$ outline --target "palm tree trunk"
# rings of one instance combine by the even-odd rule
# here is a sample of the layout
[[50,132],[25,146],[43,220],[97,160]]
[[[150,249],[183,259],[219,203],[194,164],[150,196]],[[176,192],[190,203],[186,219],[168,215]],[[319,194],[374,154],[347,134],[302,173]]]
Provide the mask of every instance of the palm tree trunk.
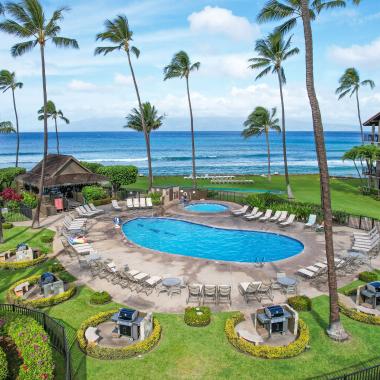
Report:
[[36,211],[33,220],[32,224],[32,228],[39,228],[40,224],[40,213],[43,194],[44,186],[44,178],[45,174],[46,160],[48,148],[48,139],[47,116],[46,110],[47,106],[47,94],[46,79],[45,64],[44,49],[44,45],[40,44],[41,65],[42,71],[43,90],[44,112],[44,147],[43,158],[41,168],[41,175],[40,179],[38,201]]
[[286,138],[285,116],[285,111],[283,95],[282,82],[280,74],[280,73],[279,69],[277,72],[278,76],[280,93],[281,102],[282,118],[282,142],[283,150],[284,168],[286,185],[287,189],[288,199],[294,199],[294,198],[290,184],[289,176],[288,171],[287,157]]
[[355,93],[356,94],[357,110],[359,122],[360,129],[361,135],[362,145],[364,145],[364,136],[363,127],[361,119],[360,105],[359,101],[358,90],[356,90]]
[[16,106],[14,89],[12,87],[12,94],[14,110],[15,114],[16,126],[16,159],[15,166],[18,167],[19,155],[19,149],[20,141],[19,132],[19,128],[18,115]]
[[1,208],[2,210],[2,205],[0,202],[0,243],[3,243],[4,241],[3,233],[2,222],[2,217],[3,219]]
[[152,189],[153,183],[152,164],[151,160],[151,156],[149,146],[149,138],[147,130],[144,116],[143,112],[143,108],[138,88],[131,60],[129,51],[127,49],[127,53],[129,65],[135,89],[136,94],[138,101],[141,117],[141,119],[144,135],[146,145],[148,164],[148,190]]
[[60,154],[59,143],[59,138],[57,124],[57,120],[58,119],[54,118],[55,125],[56,139],[57,154],[59,155]]
[[335,269],[332,222],[332,215],[331,200],[329,184],[329,176],[324,138],[324,134],[321,114],[317,97],[314,85],[313,58],[313,43],[308,0],[301,0],[302,17],[304,33],[305,45],[306,77],[306,84],[312,115],[315,142],[320,174],[321,194],[324,223],[326,256],[328,268],[328,282],[330,306],[330,318],[327,333],[330,338],[341,341],[349,338],[340,321],[337,286],[337,282]]
[[192,168],[193,188],[196,189],[197,187],[196,171],[195,154],[195,147],[194,128],[193,117],[192,106],[189,87],[189,80],[187,75],[186,77],[186,83],[188,102],[189,106],[190,118],[191,133],[192,151]]
[[271,182],[271,167],[270,150],[270,145],[269,140],[268,131],[266,128],[265,133],[267,149],[268,168],[268,181]]

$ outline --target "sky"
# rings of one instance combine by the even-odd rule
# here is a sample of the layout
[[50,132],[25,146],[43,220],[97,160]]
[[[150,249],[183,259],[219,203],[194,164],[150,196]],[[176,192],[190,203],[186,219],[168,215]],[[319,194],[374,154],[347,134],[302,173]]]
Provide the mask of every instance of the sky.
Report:
[[[157,107],[160,114],[166,114],[162,130],[187,130],[189,126],[185,81],[178,79],[163,81],[163,69],[178,50],[185,50],[193,62],[200,61],[200,70],[191,74],[190,83],[196,130],[241,130],[243,121],[256,106],[280,107],[278,84],[274,75],[255,81],[256,73],[248,68],[248,59],[255,56],[254,47],[256,39],[264,38],[277,24],[257,24],[256,17],[266,0],[136,0],[66,0],[41,0],[48,18],[57,7],[64,5],[71,8],[62,22],[62,36],[78,39],[80,50],[60,49],[48,43],[46,50],[48,96],[72,123],[59,129],[67,131],[123,130],[124,118],[137,103],[125,52],[117,51],[106,56],[94,56],[95,47],[107,44],[95,41],[95,35],[104,30],[104,21],[120,14],[127,15],[133,34],[133,44],[141,50],[141,56],[133,62],[143,101],[149,101]],[[358,130],[355,99],[350,97],[338,102],[335,92],[339,78],[347,67],[358,68],[362,79],[372,79],[379,85],[373,90],[362,88],[360,95],[363,120],[380,111],[380,46],[380,2],[376,0],[363,0],[359,7],[350,5],[343,9],[326,11],[313,24],[315,56],[315,81],[326,130]],[[10,47],[17,41],[3,32],[0,36],[0,68],[16,72],[18,80],[25,84],[16,94],[21,131],[42,131],[42,123],[37,120],[37,111],[42,105],[42,85],[39,53],[38,49],[17,58],[10,57]],[[300,54],[289,59],[284,65],[286,73],[285,102],[288,130],[311,130],[310,110],[305,89],[304,47],[302,29],[300,24],[293,32],[293,46],[300,47]],[[0,94],[0,120],[14,120],[11,93]]]

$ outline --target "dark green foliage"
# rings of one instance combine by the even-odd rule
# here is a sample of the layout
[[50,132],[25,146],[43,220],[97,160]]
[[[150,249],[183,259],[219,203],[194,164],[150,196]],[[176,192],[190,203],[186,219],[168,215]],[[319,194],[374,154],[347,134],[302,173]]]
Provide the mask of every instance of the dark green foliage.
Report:
[[40,237],[42,243],[52,243],[54,239],[54,236],[47,235],[43,235],[42,237],[41,235],[41,239]]
[[8,222],[2,224],[3,229],[9,229],[13,228],[13,224]]
[[295,296],[288,298],[287,302],[291,307],[297,311],[311,311],[312,307],[312,300],[308,297],[304,295],[298,295],[300,296]]
[[155,193],[150,193],[149,195],[152,199],[152,203],[153,205],[157,205],[157,206],[161,204],[161,194],[158,192],[153,192]]
[[102,167],[103,167],[103,165],[99,163],[93,162],[80,161],[81,165],[88,169],[89,170],[94,173],[97,173],[98,169]]
[[87,186],[83,187],[82,192],[82,194],[85,200],[90,203],[96,200],[103,199],[107,197],[107,194],[105,190],[100,186],[94,185],[90,185],[92,186]]
[[99,305],[107,303],[111,301],[111,297],[109,293],[105,291],[101,291],[103,292],[96,292],[91,295],[90,299],[90,303]]
[[211,319],[211,312],[209,307],[201,306],[199,307],[188,307],[185,309],[184,320],[187,325],[195,327],[202,327],[206,326],[210,323]]
[[106,198],[95,200],[93,202],[94,205],[97,206],[105,205],[111,203],[111,198],[107,197]]
[[7,358],[5,353],[1,347],[0,348],[0,380],[6,380],[8,377],[8,367]]
[[0,189],[11,186],[15,178],[20,174],[24,174],[26,171],[26,169],[18,167],[8,167],[10,168],[6,168],[0,169]]
[[367,283],[375,281],[377,281],[378,277],[377,273],[373,272],[366,271],[359,273],[359,280],[360,280]]
[[32,209],[36,208],[38,203],[38,201],[37,197],[34,193],[26,192],[28,191],[23,191],[21,194],[23,198],[22,203],[26,206]]
[[98,169],[97,173],[104,176],[108,178],[112,185],[114,190],[118,190],[122,186],[131,184],[136,182],[138,171],[137,167],[133,166],[115,165],[117,166],[104,166]]

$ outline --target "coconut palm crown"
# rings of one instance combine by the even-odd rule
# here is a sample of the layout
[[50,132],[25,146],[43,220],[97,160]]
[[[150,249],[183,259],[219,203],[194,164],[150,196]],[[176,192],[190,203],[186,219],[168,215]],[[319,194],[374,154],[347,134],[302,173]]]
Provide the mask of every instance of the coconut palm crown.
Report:
[[16,133],[16,131],[14,127],[13,126],[12,122],[8,121],[2,121],[4,122],[0,122],[0,134],[5,134]]
[[[158,111],[154,105],[149,102],[145,102],[142,106],[143,106],[144,120],[145,118],[147,133],[150,135],[151,131],[159,129],[162,125],[164,117],[164,115],[158,116]],[[126,117],[127,123],[123,128],[129,128],[134,130],[138,132],[143,132],[140,109],[133,108],[130,114]]]

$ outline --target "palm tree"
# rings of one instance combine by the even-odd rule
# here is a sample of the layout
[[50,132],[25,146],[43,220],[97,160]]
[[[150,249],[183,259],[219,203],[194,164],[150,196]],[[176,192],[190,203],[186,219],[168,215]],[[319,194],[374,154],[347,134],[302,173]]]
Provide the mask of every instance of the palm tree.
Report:
[[11,88],[12,92],[12,97],[15,116],[16,126],[16,137],[17,135],[16,144],[16,159],[15,166],[18,167],[19,155],[19,147],[20,143],[19,128],[18,115],[16,106],[15,95],[15,89],[23,87],[23,83],[16,80],[15,72],[11,72],[7,70],[0,70],[0,88],[4,93]]
[[344,73],[339,80],[340,85],[336,90],[336,94],[339,95],[338,99],[340,100],[349,94],[351,98],[353,94],[355,94],[357,107],[357,111],[360,129],[361,135],[362,144],[364,144],[364,136],[362,123],[361,119],[361,115],[359,99],[359,90],[361,87],[368,86],[372,89],[375,87],[374,81],[369,79],[361,81],[359,73],[357,69],[353,68],[347,68]]
[[69,9],[64,7],[54,11],[50,19],[46,18],[44,10],[39,0],[22,0],[18,3],[10,2],[6,4],[5,8],[11,18],[0,23],[0,30],[22,39],[24,41],[14,45],[11,49],[12,56],[17,57],[22,55],[32,50],[35,46],[39,45],[41,61],[41,67],[43,94],[44,114],[44,148],[39,189],[39,195],[37,209],[32,224],[32,228],[39,228],[39,223],[40,211],[44,186],[44,182],[46,159],[48,148],[47,109],[47,94],[46,81],[45,58],[45,47],[47,42],[50,41],[57,47],[71,48],[79,48],[77,40],[58,36],[61,30],[59,23],[63,18],[63,13]]
[[363,184],[362,176],[361,175],[356,162],[357,159],[360,159],[360,146],[354,146],[354,147],[347,151],[346,151],[342,157],[342,159],[343,161],[350,160],[353,162],[359,178],[361,183]]
[[[47,103],[47,118],[49,118],[53,119],[55,124],[56,140],[57,154],[59,155],[60,154],[59,145],[59,137],[57,123],[57,119],[59,119],[63,120],[66,124],[70,123],[69,119],[64,116],[62,111],[61,110],[57,110],[55,105],[54,102],[53,102],[49,100]],[[38,111],[39,117],[38,115],[38,120],[43,120],[44,118],[44,107],[40,107],[42,108]]]
[[2,121],[4,122],[0,122],[0,134],[5,134],[16,133],[16,129],[13,126],[12,122],[8,121]]
[[292,37],[289,37],[286,42],[280,32],[270,33],[266,39],[261,39],[256,42],[255,50],[259,56],[248,60],[253,63],[249,67],[252,69],[258,69],[262,70],[256,77],[256,81],[271,72],[277,74],[279,85],[281,103],[282,119],[282,139],[285,179],[287,188],[288,198],[293,199],[293,194],[291,189],[288,171],[287,157],[286,138],[285,115],[285,111],[283,93],[283,86],[286,82],[286,78],[284,69],[282,65],[285,60],[290,57],[299,53],[299,48],[291,48]]
[[255,108],[253,112],[248,116],[247,120],[243,124],[246,128],[242,132],[242,137],[247,138],[254,136],[260,136],[263,134],[265,134],[267,148],[268,170],[268,181],[271,181],[271,166],[270,151],[269,132],[273,130],[280,133],[281,129],[278,124],[279,120],[276,116],[276,108],[272,108],[271,112],[267,109],[260,106]]
[[179,51],[172,57],[171,63],[164,68],[164,80],[175,78],[185,78],[186,82],[187,95],[189,107],[190,117],[191,134],[192,144],[192,171],[193,187],[196,188],[197,186],[196,175],[195,152],[194,126],[193,121],[192,103],[191,102],[189,86],[189,79],[190,73],[200,68],[200,62],[191,63],[190,59],[188,55],[185,51]]
[[[325,244],[328,269],[328,281],[330,305],[329,325],[327,329],[327,334],[333,339],[341,341],[347,339],[348,336],[341,323],[339,310],[336,273],[335,268],[332,223],[332,215],[331,198],[329,182],[329,177],[322,119],[318,99],[316,95],[314,80],[313,53],[313,43],[311,23],[322,10],[339,7],[344,7],[347,1],[341,0],[334,0],[330,1],[326,0],[269,0],[257,17],[259,22],[285,20],[283,24],[276,29],[283,33],[290,30],[295,27],[299,18],[302,18],[305,46],[306,76],[306,86],[312,113],[313,126],[318,163],[320,175],[321,199],[324,217]],[[351,0],[358,5],[361,0]]]
[[141,121],[146,145],[148,164],[148,172],[149,190],[153,184],[152,166],[149,145],[149,141],[140,94],[131,59],[131,52],[137,58],[139,58],[140,53],[139,49],[131,45],[133,33],[130,29],[127,17],[124,15],[118,15],[113,21],[107,20],[105,22],[105,31],[96,35],[96,40],[107,41],[113,44],[110,46],[97,47],[95,50],[95,55],[99,55],[101,54],[105,55],[116,50],[123,50],[127,53],[128,62],[132,77],[140,111],[142,116]]
[[140,110],[136,108],[133,108],[130,114],[126,118],[128,123],[122,128],[129,128],[134,130],[138,132],[143,132],[142,119],[144,119],[147,133],[148,137],[148,143],[149,155],[151,155],[150,134],[153,130],[158,130],[162,125],[165,115],[158,116],[158,112],[154,105],[149,102],[142,103],[143,113],[142,117]]

